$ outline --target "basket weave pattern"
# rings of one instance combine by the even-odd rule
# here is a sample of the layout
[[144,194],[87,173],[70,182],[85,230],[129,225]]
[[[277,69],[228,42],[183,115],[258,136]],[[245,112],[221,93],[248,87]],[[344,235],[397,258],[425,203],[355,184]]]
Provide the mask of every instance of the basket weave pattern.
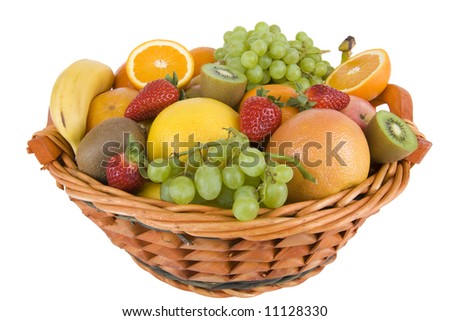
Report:
[[[336,258],[336,254],[355,234],[365,220],[399,195],[407,186],[413,161],[408,159],[374,168],[368,178],[357,186],[320,200],[312,200],[291,204],[275,209],[261,208],[258,218],[250,222],[239,222],[233,216],[231,210],[201,205],[178,205],[159,200],[138,197],[104,185],[78,170],[70,145],[58,133],[52,124],[35,134],[29,144],[29,152],[34,152],[36,156],[74,203],[108,236],[112,243],[129,253],[139,266],[164,282],[181,289],[212,297],[248,297],[285,287],[297,285],[317,274]],[[427,142],[412,121],[408,121],[422,142]]]

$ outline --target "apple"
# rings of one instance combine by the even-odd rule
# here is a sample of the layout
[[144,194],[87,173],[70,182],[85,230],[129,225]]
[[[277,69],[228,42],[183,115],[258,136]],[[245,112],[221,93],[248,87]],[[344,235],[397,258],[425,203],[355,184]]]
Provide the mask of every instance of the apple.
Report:
[[350,101],[348,105],[343,109],[339,111],[341,112],[350,118],[354,121],[364,130],[374,115],[375,115],[376,111],[375,107],[373,106],[366,100],[356,96],[350,95]]

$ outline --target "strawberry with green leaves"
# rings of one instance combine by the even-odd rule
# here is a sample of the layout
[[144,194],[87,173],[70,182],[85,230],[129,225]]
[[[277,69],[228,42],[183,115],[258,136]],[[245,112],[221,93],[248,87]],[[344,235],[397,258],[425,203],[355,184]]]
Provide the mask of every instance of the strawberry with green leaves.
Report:
[[[316,84],[306,89],[302,94],[287,103],[293,105],[297,105],[303,109],[316,108],[324,108],[337,110],[341,110],[349,104],[350,100],[350,96],[346,93],[324,84]],[[302,96],[307,100],[302,100]]]
[[168,75],[163,79],[158,79],[150,82],[142,88],[133,100],[129,104],[125,111],[125,117],[126,117],[138,122],[155,118],[160,112],[168,106],[182,99],[182,92],[177,87],[178,78],[174,72],[173,78]]
[[143,186],[146,181],[145,175],[142,170],[143,168],[145,172],[145,154],[139,142],[135,142],[131,137],[128,145],[124,152],[118,153],[112,156],[108,159],[106,171],[106,177],[108,185],[130,193],[135,193]]
[[349,104],[350,100],[350,96],[346,93],[324,84],[317,84],[307,88],[304,92],[305,96],[307,97],[309,102],[314,102],[313,108],[324,108],[337,110],[341,110]]
[[272,96],[267,96],[268,90],[262,88],[257,91],[257,96],[252,96],[246,99],[240,109],[240,131],[246,135],[251,142],[263,142],[266,137],[271,134],[281,125],[282,115],[280,107],[279,108],[280,103]]

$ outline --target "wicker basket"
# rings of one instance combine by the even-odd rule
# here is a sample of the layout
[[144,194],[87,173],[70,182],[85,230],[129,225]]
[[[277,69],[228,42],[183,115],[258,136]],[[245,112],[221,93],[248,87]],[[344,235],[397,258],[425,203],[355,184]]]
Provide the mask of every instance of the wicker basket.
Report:
[[240,222],[233,218],[231,210],[199,205],[177,205],[163,201],[134,196],[102,184],[78,170],[70,145],[58,134],[51,122],[45,129],[34,134],[28,145],[28,152],[33,153],[46,170],[53,176],[60,188],[65,190],[72,201],[77,204],[84,214],[103,230],[113,243],[127,252],[139,266],[164,282],[181,289],[212,297],[248,297],[285,287],[297,285],[317,274],[328,264],[334,261],[337,253],[357,231],[367,218],[398,196],[407,186],[412,165],[421,161],[431,145],[417,129],[412,120],[412,105],[411,98],[407,91],[395,85],[388,85],[384,93],[372,102],[376,105],[386,103],[392,111],[407,121],[416,133],[419,140],[419,149],[405,160],[373,168],[370,177],[357,186],[320,200],[313,200],[290,204],[273,210],[261,209],[258,218],[250,222]]

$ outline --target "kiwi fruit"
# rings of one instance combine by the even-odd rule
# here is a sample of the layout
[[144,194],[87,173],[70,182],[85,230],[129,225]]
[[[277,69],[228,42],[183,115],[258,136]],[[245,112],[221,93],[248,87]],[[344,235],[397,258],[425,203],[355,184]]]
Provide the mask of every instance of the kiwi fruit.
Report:
[[391,112],[383,110],[379,110],[371,120],[365,130],[365,134],[369,145],[372,161],[379,163],[390,163],[398,161],[405,158],[418,148],[418,142],[417,137],[406,122],[395,114]]
[[80,143],[76,155],[76,161],[79,169],[83,172],[103,183],[106,183],[106,164],[109,158],[117,153],[123,152],[128,144],[130,135],[133,135],[134,140],[140,142],[144,148],[146,143],[146,139],[143,133],[143,126],[128,118],[122,117],[112,117],[103,121],[88,132],[84,137]]
[[242,73],[227,66],[216,63],[208,63],[203,65],[201,69],[200,84],[202,96],[212,98],[220,101],[234,108],[241,100],[245,92],[247,84],[247,77]]

